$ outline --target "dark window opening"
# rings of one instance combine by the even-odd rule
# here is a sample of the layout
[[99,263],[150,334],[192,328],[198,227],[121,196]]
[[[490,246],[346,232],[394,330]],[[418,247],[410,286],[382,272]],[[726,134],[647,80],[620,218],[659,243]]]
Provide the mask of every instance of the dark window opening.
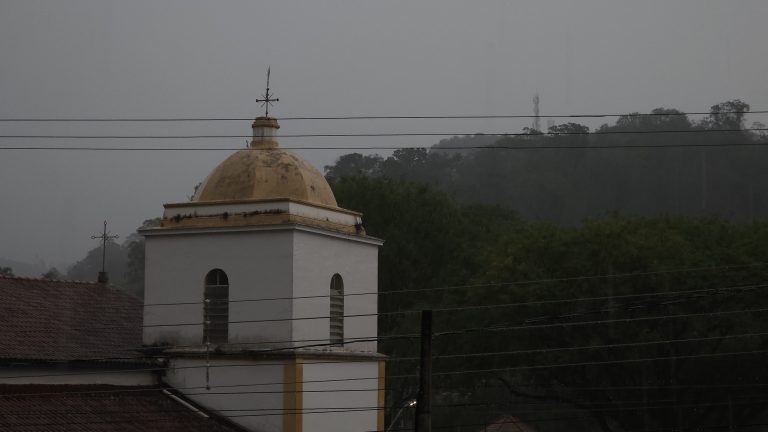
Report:
[[204,307],[204,331],[203,340],[207,343],[222,344],[228,342],[229,299],[228,293],[229,287],[228,278],[225,272],[219,269],[213,269],[205,276]]
[[336,345],[342,345],[344,342],[344,289],[342,277],[338,274],[334,274],[331,280],[330,289],[330,343]]

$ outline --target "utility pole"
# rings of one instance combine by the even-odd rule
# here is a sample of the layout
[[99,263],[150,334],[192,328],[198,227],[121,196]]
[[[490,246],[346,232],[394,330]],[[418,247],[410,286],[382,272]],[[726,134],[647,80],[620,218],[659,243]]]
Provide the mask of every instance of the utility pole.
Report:
[[431,386],[432,364],[432,310],[423,310],[421,314],[421,350],[420,355],[419,388],[416,407],[416,419],[415,432],[431,432]]

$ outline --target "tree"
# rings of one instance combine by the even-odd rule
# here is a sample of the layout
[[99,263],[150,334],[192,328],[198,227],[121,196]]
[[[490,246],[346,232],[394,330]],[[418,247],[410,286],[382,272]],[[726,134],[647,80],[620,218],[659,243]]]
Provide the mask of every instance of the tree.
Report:
[[619,116],[614,126],[604,125],[602,129],[605,131],[609,129],[627,131],[653,131],[676,130],[689,130],[693,126],[687,116],[679,110],[660,107],[652,110],[649,114],[635,113]]
[[64,277],[63,276],[56,267],[51,267],[48,271],[42,274],[41,277],[45,279],[61,279]]
[[553,134],[585,134],[589,133],[589,127],[576,123],[570,122],[563,124],[550,126],[548,129],[548,133]]
[[708,124],[711,129],[743,129],[745,117],[746,113],[750,111],[750,105],[738,99],[724,102],[714,105],[710,108],[710,112]]
[[[500,205],[513,210],[526,220],[541,220],[563,224],[580,224],[585,218],[598,217],[617,210],[625,214],[644,216],[668,214],[690,216],[718,215],[734,221],[749,221],[768,216],[768,171],[762,168],[768,163],[768,151],[762,146],[749,147],[745,144],[764,144],[768,135],[741,130],[749,106],[739,99],[712,106],[711,115],[702,121],[692,122],[685,113],[674,108],[660,107],[645,113],[640,112],[619,116],[613,124],[603,125],[590,135],[588,126],[572,122],[554,126],[550,131],[559,135],[530,134],[523,136],[498,137],[486,135],[463,136],[445,139],[428,149],[402,149],[386,159],[358,155],[340,158],[340,164],[328,168],[329,176],[362,175],[417,182],[436,187],[460,203]],[[737,132],[716,132],[711,129],[733,129]]]
[[764,412],[761,393],[768,382],[763,355],[722,355],[768,349],[768,339],[741,335],[768,331],[760,313],[748,311],[767,307],[763,289],[768,269],[759,263],[768,262],[768,223],[739,225],[713,218],[629,217],[616,213],[587,221],[582,226],[562,227],[539,222],[526,223],[499,207],[458,205],[445,195],[418,184],[383,179],[347,178],[330,182],[342,206],[364,211],[367,233],[386,239],[380,255],[380,349],[393,359],[387,364],[388,401],[409,400],[416,392],[415,370],[418,345],[411,339],[391,339],[387,336],[418,334],[418,315],[398,312],[436,308],[434,354],[436,358],[433,425],[471,432],[479,427],[462,428],[457,425],[487,422],[501,415],[515,415],[543,432],[558,430],[620,432],[635,430],[671,430],[685,426],[693,429],[719,425],[756,423]]
[[428,160],[428,152],[426,148],[402,148],[394,151],[392,156],[383,161],[381,165],[381,174],[386,177],[401,180],[424,180],[424,173]]
[[[474,403],[505,401],[510,410],[532,402],[546,408],[550,418],[573,416],[573,410],[590,414],[602,431],[671,430],[685,426],[693,429],[719,425],[755,423],[765,410],[754,401],[768,382],[768,372],[763,370],[764,356],[721,354],[768,349],[768,341],[738,336],[768,330],[759,315],[748,311],[765,307],[765,294],[745,287],[763,284],[768,270],[759,264],[768,258],[768,224],[737,226],[712,218],[634,218],[615,215],[589,221],[581,228],[566,228],[534,223],[508,233],[487,259],[487,274],[474,280],[474,286],[490,285],[485,289],[454,290],[455,298],[431,307],[488,305],[478,311],[455,311],[435,317],[435,325],[444,333],[459,332],[434,346],[435,356],[459,356],[441,361],[442,370],[486,370],[495,372],[458,375],[435,390],[471,396]],[[539,280],[539,283],[489,285],[493,282]],[[461,354],[513,352],[514,354],[465,357]],[[573,276],[631,274],[638,276],[582,278]],[[705,269],[725,264],[735,265],[734,270]],[[487,332],[461,332],[461,329],[493,328]],[[540,430],[563,430],[556,422]],[[673,272],[668,269],[703,269]],[[680,317],[656,320],[651,317]],[[497,306],[518,303],[517,307]]]
[[376,155],[363,155],[359,153],[351,153],[340,157],[334,165],[324,166],[327,176],[335,178],[350,176],[374,176],[378,174],[380,170],[380,166],[383,160],[382,156]]
[[542,135],[543,133],[539,130],[533,128],[527,127],[523,127],[522,129],[522,133],[528,135]]
[[15,276],[11,267],[0,267],[0,275],[5,276],[11,277]]
[[[378,322],[381,336],[411,333],[418,324],[418,317],[414,315],[402,316],[385,314],[392,311],[415,308],[420,305],[439,303],[440,294],[426,292],[416,295],[410,292],[398,294],[398,292],[430,287],[465,283],[482,269],[485,250],[495,243],[504,229],[518,222],[513,213],[497,207],[460,207],[446,195],[423,184],[381,178],[348,177],[339,179],[331,179],[330,183],[340,206],[363,212],[366,233],[385,239],[385,247],[381,250],[379,264],[379,291],[387,294],[380,296],[379,310],[384,313]],[[416,381],[400,381],[395,384],[388,384],[388,401],[411,400],[416,392]],[[379,347],[386,354],[408,357],[414,355],[412,340],[385,340]],[[411,372],[411,365],[403,362],[394,362],[387,365],[387,376]]]

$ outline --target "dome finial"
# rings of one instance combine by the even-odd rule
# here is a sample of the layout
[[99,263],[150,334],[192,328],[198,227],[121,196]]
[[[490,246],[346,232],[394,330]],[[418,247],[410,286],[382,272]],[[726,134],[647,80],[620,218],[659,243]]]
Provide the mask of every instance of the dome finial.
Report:
[[279,100],[278,98],[273,98],[274,95],[270,93],[270,82],[271,68],[268,68],[267,75],[267,83],[266,90],[261,99],[256,99],[256,102],[260,102],[265,108],[265,116],[256,118],[252,124],[253,134],[253,139],[249,146],[252,148],[269,149],[277,147],[277,142],[275,138],[276,130],[280,127],[276,119],[269,117],[269,107]]
[[266,90],[262,97],[264,99],[256,99],[256,102],[261,103],[262,106],[265,107],[265,117],[269,117],[269,107],[273,105],[272,101],[273,102],[279,101],[279,98],[272,98],[273,94],[270,94],[270,89],[269,85],[271,71],[271,67],[268,67],[267,78],[267,83]]

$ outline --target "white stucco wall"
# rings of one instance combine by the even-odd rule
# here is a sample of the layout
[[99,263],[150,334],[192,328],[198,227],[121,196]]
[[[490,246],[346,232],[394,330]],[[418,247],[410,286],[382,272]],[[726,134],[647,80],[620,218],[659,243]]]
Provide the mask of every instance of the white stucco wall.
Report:
[[[304,363],[303,368],[304,380],[303,391],[303,430],[307,432],[364,432],[377,430],[378,398],[378,362],[366,362],[352,363],[346,362],[337,364],[323,363]],[[335,379],[351,379],[348,381],[322,381]],[[339,412],[346,409],[358,411]]]
[[[296,346],[326,342],[329,336],[329,293],[331,276],[338,272],[344,280],[345,300],[345,315],[375,314],[377,310],[377,295],[349,296],[349,294],[377,291],[378,243],[350,236],[330,234],[317,229],[301,229],[288,226],[269,229],[159,231],[146,236],[144,344],[201,345],[203,340],[203,298],[205,274],[218,267],[227,274],[229,282],[229,342],[254,344],[251,348],[260,348],[256,343],[274,342],[283,345],[292,340]],[[377,335],[376,315],[365,317],[345,317],[345,338],[371,338]],[[376,342],[347,344],[346,350],[376,352]],[[281,297],[281,300],[241,301]],[[278,320],[271,322],[237,322],[237,321]],[[294,298],[307,296],[322,296],[317,298]]]
[[[377,291],[378,253],[378,245],[321,235],[310,232],[297,231],[294,235],[293,287],[295,297],[310,296],[324,296],[319,298],[304,299],[298,298],[294,301],[293,312],[294,318],[318,317],[328,317],[330,312],[330,282],[333,275],[337,273],[341,275],[344,283],[344,315],[373,314],[377,313],[377,295],[348,295]],[[293,340],[309,340],[328,339],[330,326],[328,318],[297,321],[293,322]],[[345,317],[344,338],[375,338],[377,334],[377,317],[374,315],[366,317]],[[354,343],[345,345],[346,350],[376,352],[377,342]]]
[[[275,301],[237,302],[243,300],[291,296],[292,260],[292,240],[290,231],[264,231],[216,232],[156,235],[149,235],[146,239],[144,334],[144,344],[167,343],[174,345],[202,344],[203,299],[205,275],[212,269],[221,269],[228,275],[230,304],[229,321],[240,321],[289,318],[292,314],[290,300]],[[229,343],[291,340],[290,321],[261,323],[232,323],[229,327]],[[156,306],[157,303],[186,303],[200,303],[187,305]],[[196,323],[192,325],[162,327],[161,324],[185,324]]]
[[281,361],[273,360],[260,362],[232,359],[211,361],[212,367],[208,369],[210,390],[205,390],[205,361],[198,359],[176,359],[171,362],[165,381],[192,400],[202,405],[208,410],[214,411],[251,430],[262,432],[283,432],[283,376],[284,366],[278,365]]
[[[205,390],[205,359],[174,359],[164,380],[189,398],[209,410],[214,411],[251,430],[263,432],[282,432],[284,418],[285,362],[290,364],[292,360],[275,360],[212,359],[208,370],[210,390]],[[377,361],[341,362],[322,360],[299,360],[300,366],[303,371],[301,401],[303,432],[360,432],[377,430],[379,377]]]
[[[293,347],[329,341],[330,281],[335,272],[343,276],[345,292],[345,315],[367,314],[371,316],[344,318],[345,338],[374,338],[377,334],[377,295],[348,295],[377,291],[379,241],[302,226],[272,226],[213,229],[157,230],[146,232],[144,344],[202,345],[204,279],[209,270],[221,268],[229,278],[229,344],[244,343],[251,349],[268,348],[262,343],[294,341]],[[240,353],[237,358],[214,355],[207,370],[211,389],[207,391],[205,358],[171,357],[165,381],[207,409],[216,411],[250,430],[268,432],[282,432],[286,370],[296,366],[285,367],[286,359],[255,360]],[[378,379],[378,361],[339,361],[337,356],[332,362],[303,360],[306,364],[297,367],[303,372],[302,419],[304,431],[339,431],[360,432],[377,429]],[[376,352],[377,343],[373,341],[319,349],[346,351]],[[312,413],[308,411],[334,407],[343,409],[368,408],[364,411],[337,413]],[[275,322],[239,323],[235,321],[264,320],[279,320]],[[270,301],[240,301],[265,298],[289,298]],[[158,303],[187,303],[195,304],[157,306]]]

